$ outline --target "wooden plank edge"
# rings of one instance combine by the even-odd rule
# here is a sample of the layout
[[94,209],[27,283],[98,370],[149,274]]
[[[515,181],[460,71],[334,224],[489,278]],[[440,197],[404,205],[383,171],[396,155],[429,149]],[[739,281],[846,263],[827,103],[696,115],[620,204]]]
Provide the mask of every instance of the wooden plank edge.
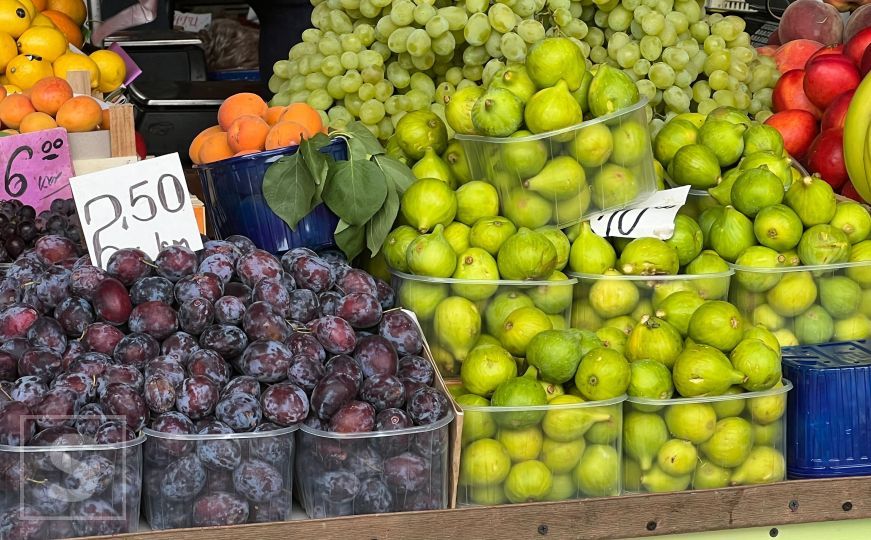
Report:
[[288,538],[363,538],[377,540],[396,538],[432,539],[465,538],[479,539],[486,538],[575,538],[589,540],[626,538],[853,519],[871,518],[871,477],[790,481],[767,485],[665,494],[650,494],[549,503],[518,504],[493,507],[469,507],[452,510],[373,515],[236,526],[146,532],[121,535],[113,538],[136,540],[284,540]]

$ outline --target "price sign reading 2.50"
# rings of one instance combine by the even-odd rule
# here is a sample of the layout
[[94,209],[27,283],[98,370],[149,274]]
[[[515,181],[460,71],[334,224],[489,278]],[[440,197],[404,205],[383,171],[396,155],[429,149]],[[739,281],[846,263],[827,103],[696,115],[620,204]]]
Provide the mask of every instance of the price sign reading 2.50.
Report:
[[95,264],[104,269],[113,252],[123,248],[138,248],[154,259],[162,248],[172,244],[184,245],[194,250],[202,249],[202,245],[178,155],[174,154],[73,178],[70,182],[91,257]]

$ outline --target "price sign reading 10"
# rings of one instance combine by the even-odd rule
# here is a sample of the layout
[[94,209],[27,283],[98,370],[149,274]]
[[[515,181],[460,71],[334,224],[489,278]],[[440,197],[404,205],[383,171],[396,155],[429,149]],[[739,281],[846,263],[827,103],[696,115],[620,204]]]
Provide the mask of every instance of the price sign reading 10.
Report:
[[153,258],[167,245],[183,245],[193,250],[203,249],[180,162],[177,153],[73,178],[70,183],[89,251],[94,264],[104,269],[113,252],[123,248],[139,248]]

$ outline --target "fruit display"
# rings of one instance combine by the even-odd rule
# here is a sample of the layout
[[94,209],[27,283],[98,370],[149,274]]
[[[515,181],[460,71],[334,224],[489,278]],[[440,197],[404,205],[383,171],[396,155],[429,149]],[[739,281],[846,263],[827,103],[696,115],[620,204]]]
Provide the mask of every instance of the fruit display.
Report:
[[[33,248],[42,237],[49,235],[64,237],[72,242],[82,250],[84,249],[81,228],[74,203],[71,199],[65,200],[58,199],[54,201],[49,209],[37,214],[32,206],[21,204],[19,200],[0,201],[0,235],[3,239],[0,249],[0,264],[12,262],[26,250]],[[0,301],[0,307],[6,304]]]
[[731,392],[726,395],[708,398],[686,398],[666,400],[630,397],[626,403],[623,426],[623,486],[625,492],[645,492],[656,493],[764,484],[786,479],[786,462],[784,455],[786,444],[786,410],[787,394],[793,385],[785,379],[769,390],[747,393]]
[[2,133],[9,135],[28,133],[60,127],[65,129],[70,133],[88,132],[100,129],[109,129],[109,119],[108,110],[104,110],[96,99],[90,96],[82,95],[74,96],[71,86],[63,79],[52,75],[41,79],[26,93],[14,93],[6,94],[0,89],[0,121],[5,129]]

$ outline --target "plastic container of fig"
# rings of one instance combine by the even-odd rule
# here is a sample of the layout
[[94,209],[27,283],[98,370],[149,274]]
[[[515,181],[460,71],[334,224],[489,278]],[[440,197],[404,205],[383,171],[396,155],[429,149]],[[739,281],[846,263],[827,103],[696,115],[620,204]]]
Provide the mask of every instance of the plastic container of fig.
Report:
[[[821,265],[772,268],[760,268],[731,264],[735,272],[729,298],[749,323],[765,325],[775,334],[783,347],[863,340],[871,336],[871,302],[863,299],[871,298],[871,260]],[[863,243],[853,245],[852,249],[865,249],[859,247]]]
[[459,505],[492,505],[546,501],[558,501],[621,495],[621,469],[622,407],[626,395],[608,400],[525,407],[462,406],[464,417],[458,498]]
[[625,404],[623,420],[623,469],[624,491],[628,493],[651,493],[720,488],[773,483],[786,479],[786,414],[788,392],[794,387],[789,380],[783,379],[774,387],[765,391],[728,394],[717,396],[660,400],[629,397]]
[[0,522],[4,538],[26,538],[35,540],[112,535],[137,532],[140,521],[141,476],[145,436],[140,436],[133,440],[111,444],[67,444],[61,428],[57,428],[59,434],[44,446],[14,446],[0,445]]
[[[397,304],[415,313],[439,371],[445,377],[458,377],[461,363],[480,335],[501,336],[502,346],[515,357],[525,357],[525,346],[535,333],[552,328],[569,328],[573,291],[577,280],[573,278],[555,281],[469,280],[450,278],[436,278],[409,274],[391,270]],[[524,309],[512,317],[504,313],[509,305]],[[510,325],[513,332],[504,332],[505,325]],[[461,336],[453,335],[463,331]]]
[[704,274],[648,275],[608,275],[577,273],[567,273],[577,279],[571,316],[571,327],[595,332],[606,327],[614,328],[624,336],[645,316],[652,313],[667,320],[668,303],[663,302],[672,293],[680,291],[693,291],[706,300],[727,300],[734,271],[730,269],[724,271]]
[[152,529],[160,530],[193,527],[236,525],[290,520],[292,508],[292,484],[296,425],[280,429],[228,434],[169,434],[143,428],[147,439],[144,451],[143,493],[145,505],[144,515]]
[[600,212],[623,208],[635,202],[644,200],[657,189],[651,145],[645,108],[647,100],[643,98],[635,104],[606,115],[558,130],[520,137],[490,137],[456,134],[466,154],[472,177],[489,181],[499,192],[502,214],[519,226],[534,228],[549,224],[564,228]]
[[[435,370],[433,387],[445,394],[450,405],[448,415],[429,425],[389,431],[353,433],[337,433],[316,429],[303,424],[297,434],[296,483],[295,495],[310,518],[324,518],[375,513],[432,510],[456,508],[459,468],[460,436],[464,415],[454,402],[441,375]],[[432,354],[425,339],[421,356],[432,362]],[[404,310],[416,323],[420,326],[414,314]]]

